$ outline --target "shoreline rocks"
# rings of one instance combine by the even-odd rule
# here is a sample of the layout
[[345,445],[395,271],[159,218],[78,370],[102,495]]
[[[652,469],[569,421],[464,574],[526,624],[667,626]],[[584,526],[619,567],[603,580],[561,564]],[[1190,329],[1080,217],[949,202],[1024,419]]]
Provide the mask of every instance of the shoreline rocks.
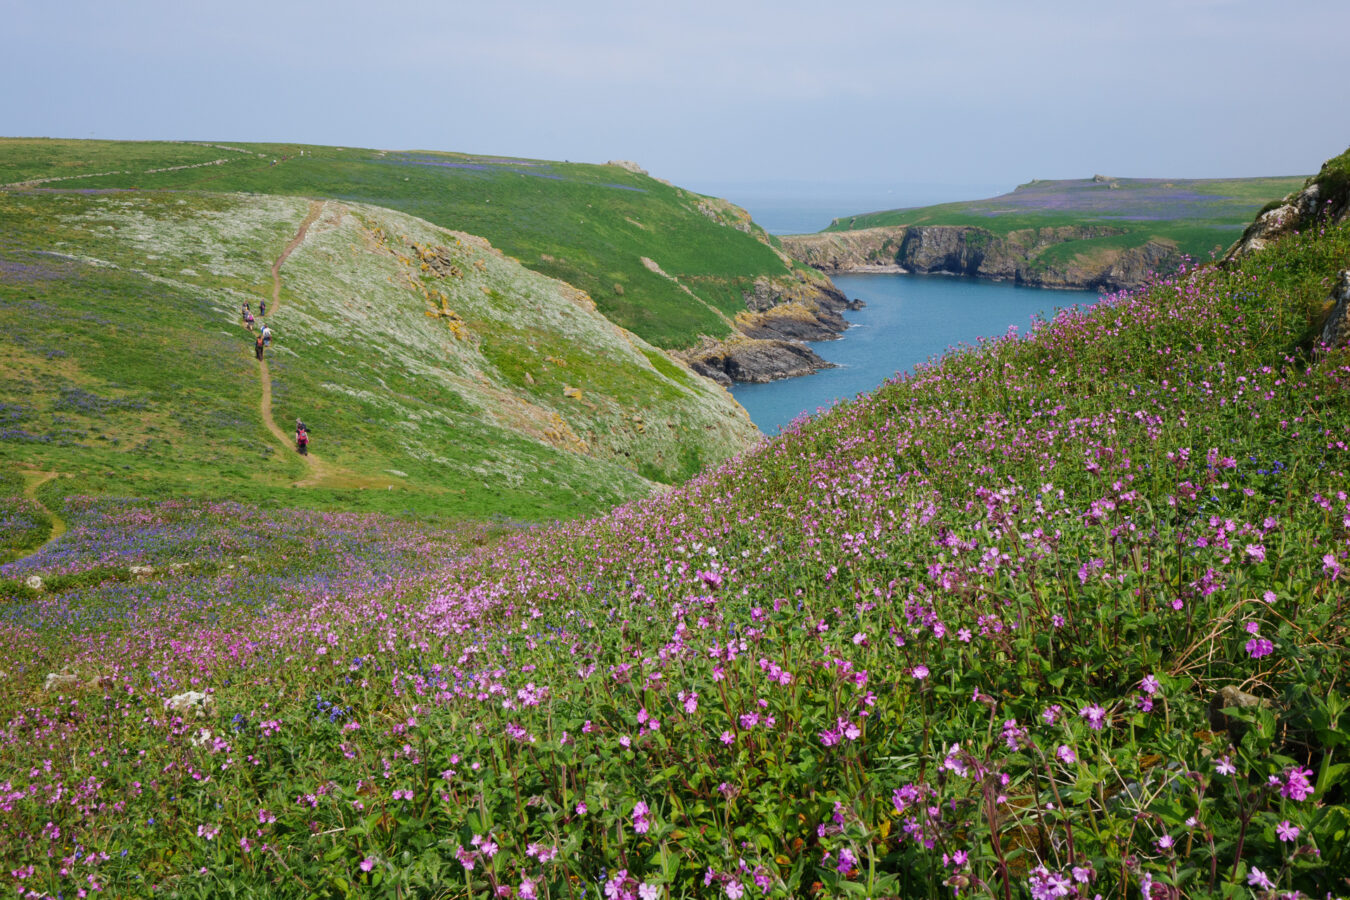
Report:
[[825,274],[854,273],[947,274],[994,280],[1010,280],[1019,284],[1048,288],[1114,291],[1141,286],[1152,272],[1170,269],[1182,260],[1177,247],[1167,240],[1155,239],[1132,248],[1103,248],[1073,256],[1061,262],[1046,262],[1043,251],[1058,244],[1123,234],[1120,228],[1102,225],[1087,225],[1021,229],[1001,236],[974,226],[901,226],[789,236],[781,238],[786,253]]

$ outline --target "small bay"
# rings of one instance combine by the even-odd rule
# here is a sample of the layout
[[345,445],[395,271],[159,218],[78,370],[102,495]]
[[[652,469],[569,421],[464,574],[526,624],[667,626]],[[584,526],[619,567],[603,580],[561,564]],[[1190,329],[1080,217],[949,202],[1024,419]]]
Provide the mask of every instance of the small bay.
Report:
[[871,273],[832,275],[833,283],[851,299],[863,299],[865,308],[844,313],[851,326],[838,340],[809,344],[819,355],[838,366],[812,375],[762,384],[736,384],[730,390],[762,432],[772,435],[803,413],[813,414],[860,393],[871,392],[887,380],[960,344],[975,345],[980,337],[999,337],[1013,325],[1025,336],[1035,317],[1051,319],[1059,308],[1091,304],[1099,298],[1095,292],[1049,290],[961,277]]

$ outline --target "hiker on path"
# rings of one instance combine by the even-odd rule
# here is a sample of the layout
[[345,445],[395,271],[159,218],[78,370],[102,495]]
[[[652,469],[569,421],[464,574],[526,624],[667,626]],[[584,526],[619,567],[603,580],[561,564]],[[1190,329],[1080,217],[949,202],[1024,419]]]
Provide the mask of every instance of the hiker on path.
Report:
[[260,338],[265,346],[269,346],[272,338],[272,333],[269,327],[264,322],[261,326],[260,334]]
[[244,323],[246,328],[251,332],[253,331],[254,318],[251,311],[246,310],[244,314]]
[[265,299],[260,301],[260,306],[259,317],[264,317],[266,313],[266,303]]
[[256,339],[255,344],[255,353],[256,357],[260,362],[263,358],[264,354],[264,340],[262,334],[259,334]]
[[297,419],[296,426],[296,440],[297,452],[303,455],[307,455],[307,451],[309,440],[307,429],[302,420]]

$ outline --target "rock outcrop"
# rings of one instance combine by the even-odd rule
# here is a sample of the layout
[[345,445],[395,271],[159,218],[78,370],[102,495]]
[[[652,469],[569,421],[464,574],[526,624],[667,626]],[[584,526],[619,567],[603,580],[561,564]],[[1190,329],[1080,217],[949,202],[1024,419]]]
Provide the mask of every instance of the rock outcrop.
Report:
[[841,310],[859,307],[860,301],[849,301],[826,277],[814,275],[790,279],[759,279],[743,297],[747,309],[737,315],[734,322],[737,334],[723,340],[706,339],[700,346],[676,354],[696,372],[725,386],[735,382],[760,383],[808,374],[833,366],[801,342],[836,339],[848,326]]
[[1234,245],[1225,254],[1222,262],[1227,263],[1263,249],[1276,239],[1311,226],[1320,218],[1334,222],[1344,221],[1350,214],[1350,150],[1340,156],[1327,161],[1319,173],[1310,180],[1304,188],[1262,211]]
[[1331,308],[1321,332],[1321,342],[1331,348],[1350,348],[1350,270],[1342,270],[1339,275],[1338,281],[1331,295],[1329,304]]
[[1109,226],[1094,225],[1021,229],[1002,236],[975,226],[900,226],[783,237],[784,248],[792,257],[825,273],[854,272],[903,272],[962,275],[1050,288],[1113,291],[1141,286],[1152,272],[1173,268],[1182,260],[1176,246],[1158,238],[1136,247],[1089,247],[1061,258],[1045,251],[1071,241],[1084,241],[1121,234],[1123,230]]
[[727,387],[734,382],[764,383],[784,378],[808,375],[822,369],[835,367],[805,345],[796,341],[784,340],[744,338],[712,343],[684,355],[687,363],[694,371]]

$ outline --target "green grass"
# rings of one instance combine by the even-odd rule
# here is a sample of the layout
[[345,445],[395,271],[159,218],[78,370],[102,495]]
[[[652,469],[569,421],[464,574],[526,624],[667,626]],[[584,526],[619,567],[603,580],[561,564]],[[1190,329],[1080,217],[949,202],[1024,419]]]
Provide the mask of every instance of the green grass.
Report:
[[[302,417],[312,426],[314,452],[348,474],[327,485],[294,488],[309,470],[265,430],[259,411],[260,385],[249,334],[238,326],[239,304],[270,296],[270,266],[295,232],[309,204],[297,199],[187,192],[87,194],[42,191],[0,193],[0,329],[0,395],[9,427],[0,438],[0,461],[75,475],[61,483],[61,492],[162,497],[228,497],[243,501],[436,517],[550,520],[606,509],[652,489],[645,475],[668,481],[690,474],[681,443],[695,442],[700,460],[718,460],[752,440],[753,427],[724,417],[735,409],[718,389],[682,374],[673,362],[655,369],[658,350],[619,334],[607,321],[571,299],[575,292],[415,219],[373,208],[347,207],[339,224],[320,224],[284,266],[282,306],[269,317],[278,339],[269,354],[274,418],[281,426]],[[439,279],[411,262],[412,243],[446,246],[460,274]],[[422,294],[444,293],[467,337],[458,340]],[[581,389],[581,400],[564,396],[568,387]]]
[[[836,219],[825,231],[840,231],[909,225],[973,226],[1004,237],[1016,231],[1073,226],[1106,226],[1119,233],[1076,245],[1075,251],[1139,246],[1153,238],[1174,243],[1182,253],[1197,259],[1208,259],[1215,249],[1223,250],[1235,240],[1264,204],[1301,188],[1306,180],[1301,176],[1236,179],[1134,179],[1043,181],[1022,185],[1014,192],[990,199],[854,215]],[[1063,247],[1053,253],[1056,260],[1066,260],[1075,255]]]
[[[689,347],[702,334],[725,336],[731,332],[724,321],[673,283],[648,271],[639,260],[645,256],[729,316],[745,307],[741,298],[758,277],[799,278],[767,245],[768,237],[756,226],[749,235],[732,228],[728,214],[715,219],[698,210],[702,196],[614,166],[476,157],[448,153],[379,151],[298,145],[231,144],[247,154],[185,144],[0,139],[0,184],[38,178],[80,176],[77,180],[48,183],[47,188],[238,191],[349,200],[397,209],[442,226],[481,235],[525,265],[588,291],[606,316],[660,347]],[[226,159],[224,164],[153,173],[148,170],[215,160]],[[615,282],[625,286],[622,298],[612,292]]]
[[[540,896],[917,897],[1054,895],[1244,897],[1265,878],[1283,895],[1340,896],[1350,864],[1350,698],[1350,545],[1346,531],[1350,356],[1310,350],[1317,312],[1350,256],[1350,223],[1305,230],[1229,267],[1203,266],[1038,325],[1025,340],[1009,336],[939,358],[652,500],[549,528],[446,529],[406,521],[216,503],[66,497],[67,538],[0,577],[0,634],[6,643],[0,698],[0,753],[8,807],[0,822],[0,876],[18,891],[68,897],[91,884],[133,896],[424,897]],[[109,390],[85,405],[114,421],[136,395]],[[199,713],[169,706],[190,689],[212,697]],[[500,358],[525,373],[536,363],[523,350]],[[48,577],[49,592],[23,588],[26,573]],[[1224,708],[1234,687],[1257,704]],[[59,672],[75,683],[43,688]]]

